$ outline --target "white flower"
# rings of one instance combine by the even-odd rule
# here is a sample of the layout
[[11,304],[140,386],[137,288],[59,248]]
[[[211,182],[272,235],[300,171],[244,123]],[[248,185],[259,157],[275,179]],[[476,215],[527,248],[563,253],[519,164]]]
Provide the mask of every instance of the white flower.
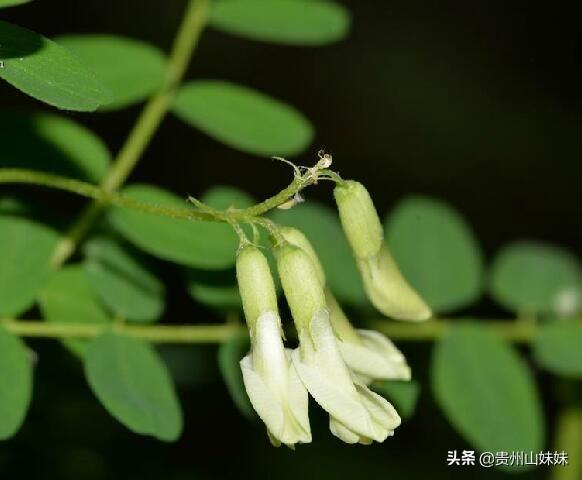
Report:
[[360,343],[355,343],[340,340],[339,345],[340,351],[344,360],[351,370],[357,374],[365,383],[369,383],[373,380],[377,379],[396,380],[403,380],[407,381],[411,379],[411,371],[403,355],[387,337],[380,333],[372,330],[357,329],[356,331],[360,339]]
[[376,331],[360,329],[355,329],[351,324],[332,293],[327,288],[325,292],[327,306],[330,312],[330,320],[334,331],[338,339],[338,343],[341,354],[346,364],[363,382],[367,384],[376,379],[386,379],[411,380],[411,372],[404,356],[386,336]]
[[240,365],[246,390],[252,405],[265,424],[272,443],[278,446],[283,443],[291,447],[298,442],[311,442],[311,435],[308,414],[308,393],[299,378],[291,362],[291,351],[284,348],[281,321],[277,311],[277,301],[275,288],[266,257],[256,246],[246,245],[239,249],[236,265],[238,285],[251,338],[251,352],[241,360]]
[[421,321],[429,319],[432,314],[430,308],[404,278],[398,268],[386,245],[382,245],[377,255],[372,257],[363,259],[357,258],[357,264],[361,274],[366,293],[372,304],[381,312],[387,316],[400,320]]
[[291,351],[284,348],[282,339],[280,317],[274,312],[270,311],[262,314],[256,322],[253,333],[253,343],[251,352],[241,360],[240,364],[247,393],[254,408],[266,426],[272,443],[278,446],[282,443],[292,447],[297,442],[306,443],[311,442],[311,434],[308,413],[308,395],[291,362]]
[[366,386],[353,376],[343,360],[337,340],[330,323],[328,311],[324,307],[315,313],[308,328],[301,328],[299,332],[301,346],[292,353],[293,362],[301,379],[309,392],[320,406],[330,414],[330,430],[335,436],[348,443],[360,442],[366,444],[376,441],[381,442],[391,435],[401,421],[396,411],[388,401],[370,390]]
[[386,316],[401,320],[418,321],[427,320],[431,315],[431,310],[419,295],[408,283],[401,273],[384,242],[384,235],[382,225],[369,193],[361,183],[349,180],[337,185],[334,190],[335,197],[343,230],[350,245],[362,277],[366,293],[374,307]]

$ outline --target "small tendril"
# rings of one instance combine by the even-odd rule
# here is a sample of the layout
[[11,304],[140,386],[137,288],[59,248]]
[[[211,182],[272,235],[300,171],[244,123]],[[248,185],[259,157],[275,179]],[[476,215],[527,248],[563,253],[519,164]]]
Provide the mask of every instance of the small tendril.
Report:
[[274,156],[273,155],[272,159],[275,160],[285,163],[289,165],[293,168],[295,177],[299,177],[301,176],[301,172],[300,167],[297,166],[292,162],[282,157]]

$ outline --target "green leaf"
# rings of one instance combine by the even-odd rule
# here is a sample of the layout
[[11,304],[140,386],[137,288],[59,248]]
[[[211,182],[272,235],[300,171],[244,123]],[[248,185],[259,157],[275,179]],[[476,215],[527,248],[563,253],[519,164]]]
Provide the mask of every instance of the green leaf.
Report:
[[482,451],[540,451],[544,445],[544,421],[539,397],[530,372],[518,354],[508,345],[485,326],[476,324],[463,324],[451,328],[435,346],[432,365],[432,386],[437,400],[445,415],[460,434],[476,448]]
[[170,442],[178,439],[182,431],[182,412],[169,372],[151,345],[131,337],[113,333],[105,333],[89,343],[85,359],[85,372],[90,386],[97,397],[110,414],[132,431],[145,435],[150,435],[161,440]]
[[220,344],[218,355],[219,368],[228,391],[234,403],[241,413],[248,418],[252,418],[256,416],[247,394],[244,384],[240,367],[240,360],[248,353],[250,346],[248,335],[245,331],[233,335]]
[[337,3],[327,1],[295,0],[225,0],[214,3],[210,16],[210,23],[213,27],[228,33],[255,40],[294,45],[323,45],[337,41],[347,36],[350,25],[350,19],[348,11]]
[[[43,290],[39,298],[40,307],[43,315],[47,321],[62,324],[73,324],[77,323],[88,324],[106,324],[112,321],[94,295],[86,274],[81,265],[71,265],[63,268],[53,275],[50,281]],[[68,339],[63,342],[71,351],[79,356],[83,356],[86,350],[87,340]]]
[[88,243],[85,249],[86,258],[84,265],[88,280],[95,293],[114,314],[124,319],[140,322],[151,322],[156,320],[163,314],[165,291],[164,286],[139,260],[136,256],[112,239],[102,237],[93,239]]
[[533,354],[535,359],[538,364],[553,373],[561,376],[573,378],[582,378],[582,325],[578,323],[574,323],[566,321],[549,323],[540,327],[534,339],[533,346]]
[[11,437],[18,431],[24,420],[31,400],[32,392],[32,361],[23,342],[18,338],[0,328],[0,440],[5,440]]
[[107,170],[111,157],[104,143],[91,131],[69,119],[58,115],[35,113],[24,114],[10,111],[0,112],[0,144],[3,152],[0,158],[0,167],[25,168],[44,171],[94,182],[100,181]]
[[[125,209],[112,209],[111,220],[116,229],[131,242],[148,253],[173,262],[202,269],[225,269],[234,264],[238,241],[229,225],[218,223],[166,218]],[[124,189],[123,193],[130,198],[163,206],[187,208],[188,205],[185,200],[154,186],[139,184],[135,184]]]
[[0,8],[2,8],[19,5],[22,4],[27,3],[31,0],[0,0]]
[[18,316],[29,308],[34,302],[39,291],[47,281],[51,272],[50,265],[50,260],[58,239],[57,233],[44,225],[21,218],[6,216],[0,216],[0,317]]
[[445,313],[468,306],[480,297],[483,287],[483,259],[479,245],[469,226],[457,211],[442,201],[426,197],[414,196],[402,200],[388,216],[385,223],[386,239],[401,271],[411,284],[437,313]]
[[289,210],[277,210],[272,213],[273,220],[284,225],[292,226],[302,231],[308,238],[312,244],[324,268],[328,285],[339,299],[347,303],[358,305],[368,305],[368,303],[357,268],[350,249],[342,229],[336,212],[327,207],[315,202],[310,201],[298,205]]
[[580,289],[581,275],[580,266],[577,259],[567,251],[556,246],[528,241],[519,241],[502,248],[496,256],[493,263],[490,280],[490,291],[494,299],[502,306],[512,311],[522,313],[557,313],[566,315],[574,313],[579,309],[582,302]]
[[405,420],[410,419],[413,415],[415,411],[420,393],[421,388],[419,383],[415,381],[384,380],[375,382],[370,385],[373,390],[385,397],[394,404],[400,416]]
[[28,95],[58,108],[77,111],[94,111],[100,105],[107,102],[109,94],[89,70],[84,67],[76,58],[54,42],[36,33],[8,23],[0,21],[0,57],[4,62],[4,68],[0,68],[0,77]]
[[118,36],[108,35],[67,35],[58,38],[57,42],[71,52],[97,76],[111,93],[111,98],[107,103],[101,106],[100,110],[113,110],[123,108],[142,101],[160,89],[165,79],[166,73],[166,60],[163,53],[157,48],[144,42]]
[[300,153],[311,143],[313,132],[310,122],[300,113],[288,105],[249,88],[222,81],[196,81],[187,83],[178,91],[173,110],[181,119],[228,146],[248,153],[265,156],[280,155],[294,155]]

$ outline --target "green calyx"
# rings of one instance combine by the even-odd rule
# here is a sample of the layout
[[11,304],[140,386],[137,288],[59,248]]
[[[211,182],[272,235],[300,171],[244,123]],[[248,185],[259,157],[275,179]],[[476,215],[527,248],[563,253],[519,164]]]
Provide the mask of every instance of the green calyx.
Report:
[[312,261],[321,284],[325,287],[326,279],[324,270],[313,247],[305,235],[299,229],[284,226],[279,229],[280,234],[282,235],[284,239],[293,245],[302,249],[309,257]]
[[246,320],[252,331],[255,324],[260,315],[268,311],[277,312],[277,299],[276,290],[267,259],[260,249],[251,244],[247,244],[240,249],[237,255],[236,264],[236,274]]
[[289,243],[284,243],[275,248],[278,270],[285,296],[289,305],[294,321],[298,330],[309,327],[310,323],[316,312],[322,309],[326,309],[326,303],[324,291],[314,263],[310,257],[303,249]]
[[370,258],[378,254],[383,242],[383,231],[381,223],[371,198],[365,187],[360,183],[349,179],[337,185],[334,190],[334,195],[343,229],[355,256],[360,259]]

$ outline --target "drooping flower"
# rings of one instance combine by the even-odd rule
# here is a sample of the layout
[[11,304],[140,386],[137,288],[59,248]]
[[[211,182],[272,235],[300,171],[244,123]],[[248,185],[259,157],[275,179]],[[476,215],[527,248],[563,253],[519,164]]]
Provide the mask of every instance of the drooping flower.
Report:
[[386,336],[377,331],[365,329],[355,329],[351,324],[332,293],[326,289],[326,302],[330,312],[330,320],[335,333],[338,338],[339,349],[345,362],[351,370],[359,376],[362,382],[367,384],[374,380],[411,380],[411,371],[404,356]]
[[282,443],[291,447],[297,443],[307,443],[311,441],[311,434],[308,415],[308,394],[291,361],[291,351],[284,348],[280,318],[278,313],[275,287],[266,258],[259,249],[251,245],[246,245],[239,250],[236,263],[237,277],[245,315],[251,336],[251,351],[240,363],[246,390],[254,409],[265,424],[272,443],[277,446]]
[[364,383],[369,383],[374,379],[387,379],[410,380],[411,376],[411,371],[403,355],[386,336],[373,330],[355,329],[351,324],[332,293],[325,285],[326,281],[324,270],[310,242],[303,233],[293,227],[283,227],[280,231],[284,238],[307,253],[314,265],[317,276],[325,290],[325,301],[330,314],[330,319],[333,330],[338,340],[339,349],[346,364]]
[[330,415],[330,429],[332,433],[347,443],[370,443],[374,440],[380,442],[385,440],[402,421],[394,408],[386,399],[375,393],[350,372],[341,354],[338,343],[330,323],[328,310],[322,309],[317,312],[310,323],[309,331],[305,329],[300,332],[300,347],[293,352],[293,361],[301,379],[313,397]]
[[323,287],[315,265],[309,255],[301,248],[286,242],[276,248],[277,264],[282,284],[299,336],[300,346],[292,354],[293,362],[302,381],[317,403],[330,414],[330,429],[335,436],[349,443],[370,443],[375,440],[380,442],[386,439],[400,423],[400,418],[395,410],[387,400],[368,389],[349,369],[342,357],[336,336],[331,325]]
[[384,242],[383,230],[376,210],[368,192],[361,183],[354,181],[345,181],[335,186],[334,193],[343,229],[356,259],[368,298],[379,311],[390,317],[402,320],[421,321],[430,318],[432,312],[428,306],[408,283],[402,275]]
[[421,321],[429,319],[432,314],[429,307],[409,285],[400,272],[386,245],[383,245],[376,256],[368,259],[357,259],[357,263],[363,282],[364,288],[370,301],[378,310],[386,315],[399,320]]

